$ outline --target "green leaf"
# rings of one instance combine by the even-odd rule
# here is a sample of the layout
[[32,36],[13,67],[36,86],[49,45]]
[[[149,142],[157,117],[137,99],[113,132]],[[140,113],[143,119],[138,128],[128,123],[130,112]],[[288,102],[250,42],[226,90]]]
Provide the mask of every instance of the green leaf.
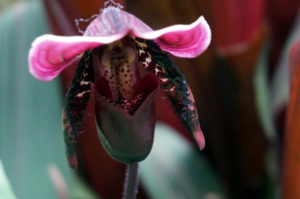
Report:
[[156,199],[170,198],[174,199],[179,198],[196,198],[207,199],[211,198],[222,199],[226,198],[225,190],[221,180],[214,170],[211,167],[203,156],[198,151],[193,148],[191,144],[169,127],[161,124],[158,124],[156,128],[154,145],[152,151],[146,160],[140,163],[140,173],[142,182],[145,186],[151,198]]
[[269,43],[270,42],[266,41],[259,55],[256,69],[254,77],[255,98],[257,110],[264,132],[266,136],[270,141],[270,145],[267,149],[266,154],[265,165],[267,174],[265,178],[266,182],[264,190],[264,198],[268,199],[275,198],[279,189],[278,178],[279,169],[277,166],[278,158],[276,153],[277,141],[278,138],[275,125],[273,119],[273,114],[271,105],[272,102],[270,89],[270,85],[268,82],[268,65],[269,47]]
[[38,1],[19,3],[0,15],[0,58],[1,62],[0,71],[0,156],[9,179],[17,197],[24,199],[31,199],[35,198],[42,199],[53,199],[58,197],[47,173],[47,169],[50,164],[56,164],[64,176],[68,185],[70,184],[72,174],[67,164],[63,142],[63,138],[60,117],[61,119],[62,100],[60,84],[58,79],[51,82],[41,82],[33,78],[28,71],[28,62],[27,57],[30,46],[35,37],[48,32],[42,4]]
[[0,160],[0,198],[11,199],[16,199],[16,198],[11,188],[11,186],[9,182],[5,173],[4,168],[3,169],[1,158]]
[[300,12],[299,14],[294,25],[294,27],[290,33],[286,43],[282,51],[281,57],[278,65],[275,72],[274,77],[271,84],[271,107],[272,113],[273,115],[277,113],[287,104],[289,97],[289,51],[292,45],[297,39],[300,34]]
[[268,83],[267,70],[268,65],[269,47],[268,42],[266,42],[261,50],[260,55],[258,58],[257,66],[254,78],[255,97],[257,109],[260,119],[261,122],[267,137],[272,141],[275,141],[276,137],[276,130],[272,115],[271,106],[271,99],[270,86]]
[[74,177],[72,181],[72,186],[71,190],[68,188],[65,181],[66,181],[62,175],[61,171],[59,169],[56,165],[50,165],[48,168],[48,173],[55,188],[59,196],[59,198],[64,199],[100,199],[93,191],[85,182],[80,176],[76,175],[74,175]]
[[93,191],[79,176],[76,176],[74,180],[74,185],[72,195],[72,199],[101,199]]

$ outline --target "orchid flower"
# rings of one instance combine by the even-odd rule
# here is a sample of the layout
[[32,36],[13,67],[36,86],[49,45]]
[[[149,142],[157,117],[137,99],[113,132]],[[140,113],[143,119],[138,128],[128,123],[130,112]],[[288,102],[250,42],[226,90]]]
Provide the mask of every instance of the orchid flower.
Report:
[[85,110],[92,90],[95,95],[95,115],[99,128],[98,135],[105,149],[115,160],[125,163],[130,163],[143,160],[150,153],[153,142],[155,119],[155,95],[159,88],[169,97],[175,111],[187,129],[193,135],[201,150],[205,144],[204,137],[201,131],[192,93],[183,75],[169,57],[167,53],[178,57],[193,58],[199,55],[207,48],[210,43],[211,34],[209,26],[203,17],[198,18],[195,22],[189,25],[175,25],[155,31],[135,16],[115,6],[109,6],[103,10],[89,25],[82,36],[57,36],[48,34],[40,36],[33,42],[29,54],[29,71],[36,78],[43,81],[50,81],[73,62],[79,59],[79,63],[66,96],[62,117],[67,154],[70,166],[76,169],[77,165],[76,145]]

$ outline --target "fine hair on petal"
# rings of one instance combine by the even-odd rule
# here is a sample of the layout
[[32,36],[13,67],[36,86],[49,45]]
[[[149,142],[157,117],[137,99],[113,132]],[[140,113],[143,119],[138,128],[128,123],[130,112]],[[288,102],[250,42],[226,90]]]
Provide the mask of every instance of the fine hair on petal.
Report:
[[[100,9],[100,15],[103,14],[104,14],[109,11],[113,12],[117,12],[121,10],[123,7],[122,5],[118,4],[118,6],[112,4],[108,4],[103,7],[105,8]],[[113,0],[111,1],[115,2]]]
[[114,7],[119,9],[123,9],[123,6],[121,4],[117,3],[113,0],[108,0],[104,2],[104,7],[106,8],[110,7]]
[[76,19],[75,18],[75,22],[78,32],[82,34],[84,33],[84,31],[80,29],[80,23],[83,22],[87,23],[91,21],[99,16],[99,14],[95,14],[93,15],[87,19],[82,18]]
[[99,8],[99,13],[93,15],[87,19],[82,18],[76,19],[75,18],[75,23],[78,31],[79,33],[84,34],[84,32],[80,27],[80,23],[83,22],[87,23],[98,17],[102,14],[106,12],[107,11],[112,10],[117,11],[124,8],[123,7],[121,4],[117,3],[113,0],[108,0],[104,2],[104,8],[100,9]]

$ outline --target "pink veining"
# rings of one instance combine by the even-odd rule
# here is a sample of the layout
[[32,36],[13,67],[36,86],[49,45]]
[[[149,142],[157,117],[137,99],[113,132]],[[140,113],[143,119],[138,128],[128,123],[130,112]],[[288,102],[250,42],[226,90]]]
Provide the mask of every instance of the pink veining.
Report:
[[154,31],[147,25],[135,16],[120,9],[113,7],[108,7],[94,20],[91,23],[86,30],[83,36],[67,36],[43,35],[37,38],[33,43],[29,53],[29,69],[32,75],[38,79],[44,81],[49,81],[56,77],[60,72],[76,59],[80,57],[80,54],[89,49],[92,49],[102,45],[106,45],[121,39],[127,35],[130,34],[137,37],[149,40],[155,40],[161,49],[179,57],[193,58],[199,55],[209,46],[211,38],[211,32],[207,23],[203,17],[199,17],[195,22],[189,25],[175,25]]

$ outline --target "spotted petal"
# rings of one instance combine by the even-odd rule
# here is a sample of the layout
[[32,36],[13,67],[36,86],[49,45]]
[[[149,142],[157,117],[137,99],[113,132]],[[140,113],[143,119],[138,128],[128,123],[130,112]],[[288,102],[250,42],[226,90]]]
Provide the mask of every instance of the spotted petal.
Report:
[[69,165],[73,168],[77,168],[78,164],[77,157],[77,144],[79,133],[82,123],[84,116],[85,110],[89,100],[90,94],[90,85],[93,78],[93,73],[91,52],[87,51],[82,57],[79,63],[77,70],[76,70],[69,89],[66,95],[62,116],[63,128],[64,138],[66,146],[66,151],[68,159]]
[[205,147],[205,139],[201,130],[199,122],[197,110],[195,106],[194,98],[190,88],[187,83],[182,73],[168,56],[165,52],[162,52],[158,45],[154,42],[140,39],[136,39],[136,46],[139,50],[139,60],[147,71],[154,74],[159,79],[161,88],[168,97],[176,113],[189,132],[191,133],[198,144],[199,148],[202,149]]

